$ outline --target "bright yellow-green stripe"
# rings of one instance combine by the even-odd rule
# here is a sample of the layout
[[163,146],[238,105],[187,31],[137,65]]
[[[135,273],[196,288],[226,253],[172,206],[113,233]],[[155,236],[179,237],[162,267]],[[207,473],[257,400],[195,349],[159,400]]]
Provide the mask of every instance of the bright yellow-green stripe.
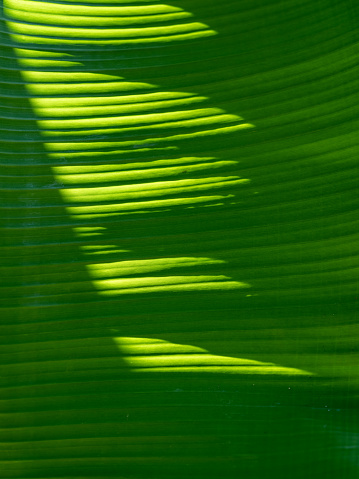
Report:
[[227,198],[233,197],[233,195],[214,195],[210,196],[190,197],[152,201],[135,201],[127,203],[104,205],[76,206],[68,206],[67,211],[71,214],[89,214],[113,212],[129,211],[141,209],[151,209],[161,207],[183,205],[189,205],[211,201],[220,200]]
[[[23,68],[48,68],[52,67],[59,68],[64,68],[64,69],[72,67],[81,67],[84,65],[80,62],[74,62],[66,60],[60,59],[62,60],[39,59],[27,58],[18,58],[17,63]],[[22,70],[23,74],[26,70]]]
[[[21,75],[24,80],[25,84],[32,83],[41,83],[54,82],[58,83],[65,82],[96,82],[117,81],[123,79],[123,77],[116,75],[103,74],[99,73],[81,72],[69,72],[65,71],[63,72],[41,71],[22,71]],[[44,92],[47,91],[47,85],[44,85]]]
[[88,82],[84,83],[60,83],[50,84],[31,83],[26,85],[26,88],[30,94],[45,96],[45,95],[88,94],[104,94],[113,92],[117,93],[122,92],[129,92],[139,90],[146,90],[153,89],[155,85],[140,82],[112,81],[106,82],[96,82],[92,83]]
[[[125,16],[150,15],[178,12],[182,12],[182,9],[174,6],[163,4],[132,6],[95,6],[63,4],[55,2],[27,1],[20,0],[5,0],[4,3],[5,7],[30,12],[35,12],[53,14],[78,15],[82,16],[87,14],[91,16]],[[126,1],[113,0],[113,3],[130,3]],[[111,0],[104,3],[112,3]],[[92,3],[102,3],[97,1],[96,1]]]
[[67,202],[98,202],[114,200],[122,200],[137,199],[149,197],[157,197],[180,194],[185,194],[233,187],[241,184],[248,183],[248,180],[230,179],[223,181],[218,181],[214,180],[209,182],[203,181],[203,185],[200,181],[192,180],[188,180],[184,186],[177,185],[177,183],[185,183],[176,181],[168,182],[164,185],[156,183],[148,185],[143,183],[136,188],[105,187],[99,191],[93,192],[94,188],[89,188],[78,190],[66,189],[62,191],[62,195]]
[[[127,94],[119,96],[103,96],[79,97],[70,98],[66,97],[56,98],[30,98],[30,101],[39,116],[46,116],[47,112],[51,112],[51,116],[57,116],[55,110],[65,111],[65,109],[70,112],[77,108],[89,108],[94,105],[105,106],[111,106],[119,104],[127,104],[131,103],[140,104],[143,102],[167,101],[174,100],[181,98],[201,98],[192,93],[184,92],[166,92],[156,91],[151,93],[139,94],[135,93],[130,95]],[[154,88],[156,86],[145,83],[141,83],[139,84]],[[133,82],[133,85],[138,85],[138,82]],[[129,86],[132,83],[126,82]],[[46,84],[46,92],[48,87]]]
[[[153,190],[156,191],[174,188],[199,187],[205,186],[209,188],[229,182],[244,182],[250,180],[242,180],[235,176],[228,176],[226,177],[219,177],[199,178],[170,181],[165,181],[146,183],[116,186],[90,187],[88,188],[74,188],[61,190],[62,194],[74,199],[79,198],[85,198],[86,196],[98,198],[98,196],[107,195],[125,194],[134,192],[139,193]],[[89,176],[89,182],[91,182],[91,176]]]
[[[143,179],[148,179],[158,177],[177,176],[183,174],[184,168],[189,173],[214,170],[220,168],[232,166],[235,166],[238,162],[221,160],[209,163],[207,162],[191,164],[185,166],[170,166],[163,168],[136,169],[132,169],[129,171],[121,171],[76,173],[75,167],[54,167],[54,172],[58,180],[65,185],[73,185],[90,183],[99,183],[131,181],[137,181]],[[64,171],[68,172],[67,174],[63,174]]]
[[159,166],[164,166],[168,167],[194,163],[198,163],[206,161],[211,162],[217,159],[214,157],[181,157],[181,158],[154,160],[150,160],[142,162],[121,163],[121,164],[113,163],[115,164],[78,164],[59,166],[53,166],[52,169],[56,174],[66,175],[71,174],[81,174],[90,173],[92,174],[102,172],[115,172],[121,170],[144,168],[153,168]]
[[175,120],[200,118],[206,121],[208,116],[213,115],[220,117],[218,118],[225,117],[234,120],[239,118],[234,115],[223,115],[223,110],[216,108],[202,108],[202,109],[179,111],[175,111],[142,115],[138,115],[100,118],[71,119],[67,120],[63,119],[59,120],[38,119],[39,126],[44,129],[57,129],[93,127],[122,126],[126,127],[146,124],[150,124]]
[[68,213],[75,216],[81,216],[88,219],[95,218],[99,215],[104,216],[123,212],[125,214],[136,210],[141,211],[152,210],[158,208],[181,206],[189,206],[216,201],[221,201],[233,197],[233,195],[210,195],[212,196],[189,197],[163,200],[149,201],[134,201],[129,203],[125,203],[105,205],[77,206],[68,206],[67,209]]
[[127,103],[118,105],[114,104],[103,106],[96,106],[64,108],[35,108],[35,112],[39,118],[44,117],[56,117],[68,119],[75,116],[91,117],[92,116],[120,114],[133,113],[131,112],[137,113],[165,108],[167,109],[171,107],[175,108],[179,106],[189,106],[203,101],[207,98],[198,96],[191,96],[183,98],[167,100],[140,102]]
[[89,140],[91,135],[128,132],[154,130],[167,130],[180,128],[207,127],[213,125],[217,125],[229,123],[232,123],[236,120],[230,115],[213,115],[204,118],[176,121],[161,123],[149,123],[144,126],[134,127],[110,128],[108,127],[100,129],[82,130],[47,130],[43,130],[43,136],[46,137],[73,136],[86,135]]
[[[121,40],[116,39],[116,35],[111,39],[105,36],[95,37],[87,40],[74,36],[74,39],[68,40],[61,37],[56,38],[50,37],[40,37],[30,34],[26,35],[13,33],[11,36],[12,40],[20,44],[32,44],[34,43],[40,45],[66,45],[70,46],[85,45],[105,45],[107,46],[112,45],[117,46],[135,44],[149,44],[156,43],[161,44],[187,40],[188,41],[206,37],[214,35],[214,32],[203,27],[203,29],[180,34],[176,33],[171,34],[168,32],[159,36],[152,36],[140,38],[134,33],[133,37],[124,36]],[[36,30],[32,33],[38,33]],[[10,26],[9,30],[13,30]]]
[[[96,152],[98,148],[107,148],[126,147],[136,145],[136,147],[140,145],[146,146],[150,143],[161,143],[174,142],[178,140],[184,140],[190,138],[199,138],[209,136],[214,136],[220,134],[230,133],[244,129],[253,128],[254,125],[245,123],[245,124],[236,125],[227,127],[223,127],[209,130],[204,130],[186,134],[179,134],[166,137],[162,137],[140,140],[125,141],[121,142],[116,141],[98,142],[100,141],[92,142],[58,142],[44,143],[45,149],[49,152],[47,156],[55,158],[57,154],[51,152],[70,150],[66,155],[69,158],[83,153],[87,157],[87,152],[83,150],[92,150],[92,155]],[[73,153],[70,151],[74,150],[79,153]]]
[[[143,38],[152,37],[172,36],[174,35],[198,32],[209,28],[205,25],[197,22],[182,24],[178,24],[167,26],[118,29],[111,29],[71,28],[54,27],[41,25],[36,25],[7,21],[9,32],[26,35],[45,35],[53,37],[59,37],[60,41],[70,42],[75,44],[74,40],[66,40],[71,38],[82,39],[90,39],[87,41],[96,41],[96,39],[134,39],[139,41]],[[32,41],[30,36],[29,41]]]
[[72,55],[67,53],[61,52],[54,52],[41,50],[37,50],[20,48],[13,48],[15,54],[17,58],[17,59],[30,58],[34,57],[36,58],[40,57],[41,58],[49,58],[47,57],[56,58],[61,58],[70,59],[74,56]]
[[133,274],[160,271],[164,271],[169,269],[196,266],[211,265],[224,264],[223,260],[216,259],[205,257],[172,257],[167,258],[160,258],[113,262],[109,263],[91,264],[87,266],[90,272],[92,277],[97,278],[124,276],[131,274]]
[[23,11],[5,8],[4,13],[9,19],[17,21],[22,21],[43,24],[50,27],[52,25],[57,26],[88,27],[97,27],[136,26],[162,22],[166,22],[182,20],[193,16],[186,12],[180,11],[156,15],[142,15],[138,11],[136,16],[124,16],[124,12],[120,12],[116,15],[106,16],[95,15],[87,16],[65,15],[51,14],[44,14],[31,11]]
[[215,281],[193,283],[177,284],[168,284],[160,286],[145,286],[147,287],[140,286],[133,288],[132,287],[117,289],[100,289],[106,287],[103,285],[97,285],[98,281],[94,281],[95,286],[99,287],[98,293],[102,296],[115,296],[131,294],[147,294],[161,292],[167,293],[172,292],[208,291],[213,291],[236,290],[246,288],[247,286],[237,282],[231,281],[223,281],[213,282]]

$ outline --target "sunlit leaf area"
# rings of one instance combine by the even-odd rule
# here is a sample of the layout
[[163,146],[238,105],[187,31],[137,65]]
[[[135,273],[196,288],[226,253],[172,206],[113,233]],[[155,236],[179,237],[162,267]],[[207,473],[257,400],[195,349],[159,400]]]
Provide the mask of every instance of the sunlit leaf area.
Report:
[[359,120],[359,4],[349,0],[222,0],[168,0],[169,4],[151,0],[3,0],[0,29],[0,55],[1,275],[0,478],[9,479],[339,479],[359,478],[358,186]]

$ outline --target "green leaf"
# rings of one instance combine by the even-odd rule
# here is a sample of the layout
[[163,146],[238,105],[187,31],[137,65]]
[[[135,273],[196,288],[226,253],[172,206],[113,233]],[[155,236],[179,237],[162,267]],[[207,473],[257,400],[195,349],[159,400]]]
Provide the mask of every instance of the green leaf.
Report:
[[151,0],[63,1],[4,0],[1,23],[0,144],[1,182],[1,340],[2,446],[0,478],[96,479],[202,478],[356,478],[358,474],[358,424],[357,309],[358,281],[357,181],[358,123],[357,8],[351,2],[322,0],[318,2],[203,1],[160,3]]

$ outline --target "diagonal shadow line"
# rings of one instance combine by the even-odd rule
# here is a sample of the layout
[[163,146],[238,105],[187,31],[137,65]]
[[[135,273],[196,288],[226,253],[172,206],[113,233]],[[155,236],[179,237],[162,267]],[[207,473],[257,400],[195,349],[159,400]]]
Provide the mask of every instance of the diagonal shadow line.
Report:
[[[62,278],[63,287],[61,288],[60,295],[56,295],[56,292],[51,293],[51,291],[56,291],[56,286],[50,289],[50,293],[55,299],[55,309],[58,305],[57,302],[61,303],[64,302],[66,303],[66,294],[69,298],[72,292],[70,290],[72,289],[67,288],[64,279],[71,279],[73,285],[74,278],[76,283],[80,286],[80,295],[73,298],[74,302],[80,301],[83,306],[83,299],[86,298],[92,303],[92,301],[97,301],[98,297],[96,294],[96,290],[98,292],[93,286],[93,280],[90,288],[88,288],[89,284],[89,279],[91,283],[91,278],[88,278],[85,273],[86,268],[83,268],[75,272],[68,268],[65,273],[56,276],[61,276]],[[50,205],[58,205],[61,200],[57,193],[54,193],[54,189],[48,187],[49,185],[47,185],[46,192],[46,196],[43,198],[36,198],[35,194],[31,194],[27,203],[27,198],[21,197],[20,200],[24,202],[25,200],[25,207],[28,207],[27,211],[29,216],[24,218],[21,217],[20,220],[24,226],[37,227],[41,225],[42,220],[46,221],[45,222],[45,228],[48,226],[46,222],[48,221],[52,222],[54,220],[47,218],[37,218],[37,215],[41,215],[43,210],[41,210],[44,200],[46,207],[50,202]],[[40,285],[36,288],[36,280],[34,284],[27,283],[25,279],[25,283],[24,285],[26,290],[30,290],[28,296],[23,300],[19,299],[19,304],[23,307],[29,307],[38,305],[42,305],[42,310],[45,305],[41,303],[41,296],[43,296],[42,287],[45,291],[46,296],[46,289],[45,285]],[[37,166],[37,176],[40,177],[40,181],[39,185],[42,186],[41,181],[48,180],[50,177],[50,185],[55,187],[56,187],[58,183],[58,179],[55,175],[55,182],[51,178],[53,172],[52,167],[48,170],[42,166],[40,171]],[[37,130],[38,126],[35,121],[32,126],[30,126],[30,130],[33,129],[36,133],[32,137],[32,139],[36,138],[35,139],[41,147],[43,140],[43,133],[41,130]],[[115,308],[116,302],[105,301],[100,303],[98,307],[99,311],[101,310],[101,314],[103,314],[104,310],[111,311]],[[84,263],[79,252],[72,251],[67,246],[66,252],[67,256],[70,253],[75,260],[76,264],[80,263],[80,269]],[[61,235],[61,241],[63,244],[65,238],[67,238],[68,233],[65,229],[69,227],[67,224],[64,230],[66,231],[62,230]],[[82,313],[77,313],[74,315],[74,308],[72,304],[67,306],[68,309],[67,314],[72,308],[72,314],[76,317],[81,317]],[[97,231],[102,229],[101,233],[92,232],[92,233],[82,233],[82,235],[91,234],[100,234],[104,236],[103,226],[98,226],[96,231]],[[97,281],[98,284],[110,284],[114,280],[107,280],[105,276],[105,281]],[[31,110],[31,104],[26,103],[26,99],[24,97],[24,108]],[[60,215],[65,218],[65,223],[67,223],[66,217],[67,213],[64,209]],[[91,226],[79,226],[76,228],[82,230],[91,228]],[[162,304],[168,307],[170,300],[164,299]],[[31,268],[27,268],[28,273],[34,277],[34,273]],[[48,157],[44,148],[43,151],[40,150],[44,157],[44,158]],[[28,130],[31,123],[26,120],[25,124]],[[19,74],[17,79],[19,84],[21,84],[21,78]],[[178,299],[175,299],[174,304],[178,307]],[[39,312],[33,309],[35,317]],[[206,281],[207,276],[203,276],[203,281]],[[72,237],[71,242],[76,241],[76,239]],[[35,214],[30,214],[35,208]],[[58,227],[58,224],[55,219],[55,226]],[[24,234],[28,237],[32,236],[27,233]],[[39,205],[39,210],[37,213],[36,208]],[[144,285],[147,286],[151,284],[148,282]],[[289,370],[287,371],[291,371],[294,373],[295,369]],[[36,230],[37,234],[39,232],[38,227]],[[212,281],[213,276],[208,278]],[[147,289],[147,290],[152,292],[151,288]],[[66,304],[62,305],[64,306],[66,311]],[[20,149],[21,151],[21,146],[25,146],[20,144]],[[50,195],[47,193],[50,189]],[[222,284],[218,283],[220,288]],[[86,293],[81,294],[83,290]],[[31,184],[31,188],[35,187]],[[54,280],[54,276],[52,276],[52,280]],[[145,288],[142,292],[146,292]],[[91,308],[95,305],[91,304]],[[40,274],[39,278],[43,277]],[[26,315],[27,319],[30,316]],[[59,214],[57,209],[57,216]],[[153,278],[157,280],[160,278]],[[240,285],[238,282],[235,284]],[[170,209],[170,215],[172,210]],[[41,230],[40,233],[44,233]],[[194,284],[194,290],[196,287]],[[126,292],[131,290],[125,290]],[[190,280],[191,276],[188,277]],[[40,240],[35,240],[35,242]],[[203,300],[201,298],[200,302]],[[163,307],[162,305],[160,311]],[[68,242],[68,239],[65,240]],[[56,246],[59,248],[59,245]],[[21,280],[24,282],[24,279]],[[208,289],[206,285],[206,289]],[[41,278],[40,281],[41,284]]]

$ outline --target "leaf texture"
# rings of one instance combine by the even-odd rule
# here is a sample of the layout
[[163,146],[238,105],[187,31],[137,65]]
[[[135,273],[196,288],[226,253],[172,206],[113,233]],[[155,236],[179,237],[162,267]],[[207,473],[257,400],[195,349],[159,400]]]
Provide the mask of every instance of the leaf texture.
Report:
[[4,0],[1,18],[0,147],[1,177],[1,379],[1,478],[135,479],[184,478],[319,478],[358,478],[358,332],[357,315],[358,281],[358,105],[358,9],[351,1],[186,1],[167,4],[151,1],[62,1]]

